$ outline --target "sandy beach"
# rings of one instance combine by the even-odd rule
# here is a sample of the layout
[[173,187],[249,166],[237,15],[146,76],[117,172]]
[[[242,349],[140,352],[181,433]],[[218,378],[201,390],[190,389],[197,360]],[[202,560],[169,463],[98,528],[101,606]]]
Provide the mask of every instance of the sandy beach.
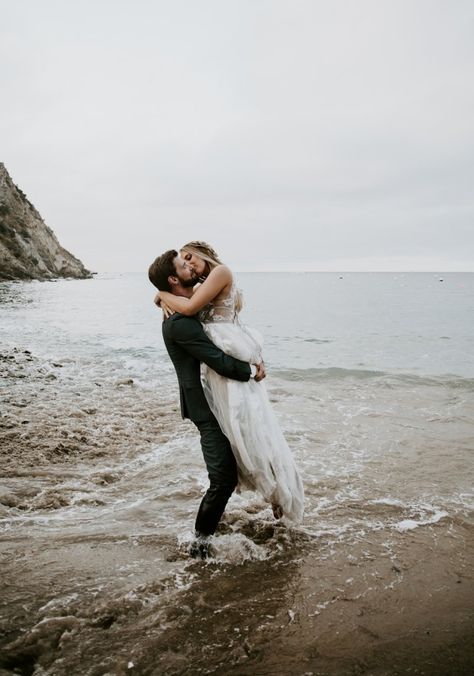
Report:
[[[80,534],[42,526],[42,519],[67,510],[74,492],[67,489],[67,478],[80,474],[87,463],[94,489],[80,509],[100,509],[100,496],[125,479],[116,464],[117,457],[130,462],[141,453],[166,442],[172,434],[192,434],[188,423],[180,423],[174,398],[158,408],[154,391],[134,387],[134,382],[106,380],[87,383],[91,391],[100,389],[100,399],[86,405],[84,383],[76,392],[62,374],[67,364],[44,362],[28,351],[10,350],[1,355],[2,383],[8,383],[1,422],[2,474],[1,511],[5,524],[12,515],[34,515],[34,538],[13,520],[2,541],[1,674],[89,674],[227,674],[374,675],[422,674],[434,676],[468,674],[474,669],[473,624],[474,604],[472,523],[466,518],[444,518],[411,531],[373,530],[350,541],[333,535],[312,537],[302,530],[287,530],[250,503],[229,509],[218,533],[217,559],[204,563],[188,559],[186,542],[170,532],[118,533],[105,524]],[[197,485],[189,493],[189,520],[201,490]],[[127,391],[128,410],[123,409],[123,390]]]

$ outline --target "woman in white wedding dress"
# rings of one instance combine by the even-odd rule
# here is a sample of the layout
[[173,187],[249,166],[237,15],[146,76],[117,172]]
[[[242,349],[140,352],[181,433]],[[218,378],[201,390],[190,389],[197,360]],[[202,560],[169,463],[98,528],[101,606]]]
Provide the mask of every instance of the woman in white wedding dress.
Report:
[[[274,516],[292,524],[300,523],[303,514],[304,490],[292,454],[284,437],[270,403],[264,383],[253,380],[242,382],[225,378],[203,364],[203,385],[206,398],[221,428],[229,440],[237,462],[240,488],[259,492],[265,500],[271,503]],[[239,314],[242,304],[241,293],[235,286],[232,273],[228,267],[222,264],[214,250],[204,242],[194,241],[184,246],[179,253],[201,282],[190,299],[160,291],[155,300],[160,303],[165,312],[174,311],[187,315],[194,315],[198,312],[205,331],[214,344],[230,355],[249,363],[260,363],[262,359],[262,339],[258,332],[240,323]]]

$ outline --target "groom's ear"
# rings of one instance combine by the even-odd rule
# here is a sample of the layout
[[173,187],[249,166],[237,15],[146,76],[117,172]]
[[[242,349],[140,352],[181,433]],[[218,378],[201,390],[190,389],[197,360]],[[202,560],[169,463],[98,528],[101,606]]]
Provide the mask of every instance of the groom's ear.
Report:
[[176,286],[178,283],[179,285],[179,279],[175,276],[168,276],[168,282],[170,286]]

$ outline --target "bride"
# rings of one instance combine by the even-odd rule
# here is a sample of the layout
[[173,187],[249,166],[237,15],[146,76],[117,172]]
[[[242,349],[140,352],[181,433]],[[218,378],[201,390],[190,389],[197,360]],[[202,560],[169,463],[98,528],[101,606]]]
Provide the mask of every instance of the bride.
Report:
[[[210,407],[222,430],[229,440],[237,463],[240,488],[259,492],[265,500],[271,503],[275,518],[282,518],[289,523],[298,523],[302,520],[304,497],[303,486],[291,452],[281,431],[268,397],[264,383],[253,380],[242,382],[225,378],[203,364],[203,388]],[[199,318],[210,340],[228,354],[248,363],[260,363],[262,359],[262,339],[258,332],[240,323],[239,314],[242,307],[241,292],[236,288],[231,270],[220,261],[215,251],[206,242],[194,241],[185,245],[181,250],[181,256],[200,282],[190,299],[163,291],[157,294],[155,302],[161,306],[166,315],[175,311],[190,316],[199,313]]]

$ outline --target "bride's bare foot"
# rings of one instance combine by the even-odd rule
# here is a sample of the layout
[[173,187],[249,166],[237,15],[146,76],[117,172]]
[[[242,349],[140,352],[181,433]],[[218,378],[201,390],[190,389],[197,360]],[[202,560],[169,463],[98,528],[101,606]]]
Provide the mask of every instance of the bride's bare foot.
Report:
[[272,507],[273,515],[275,519],[281,519],[283,516],[283,511],[282,507],[278,504],[276,503],[272,503]]

